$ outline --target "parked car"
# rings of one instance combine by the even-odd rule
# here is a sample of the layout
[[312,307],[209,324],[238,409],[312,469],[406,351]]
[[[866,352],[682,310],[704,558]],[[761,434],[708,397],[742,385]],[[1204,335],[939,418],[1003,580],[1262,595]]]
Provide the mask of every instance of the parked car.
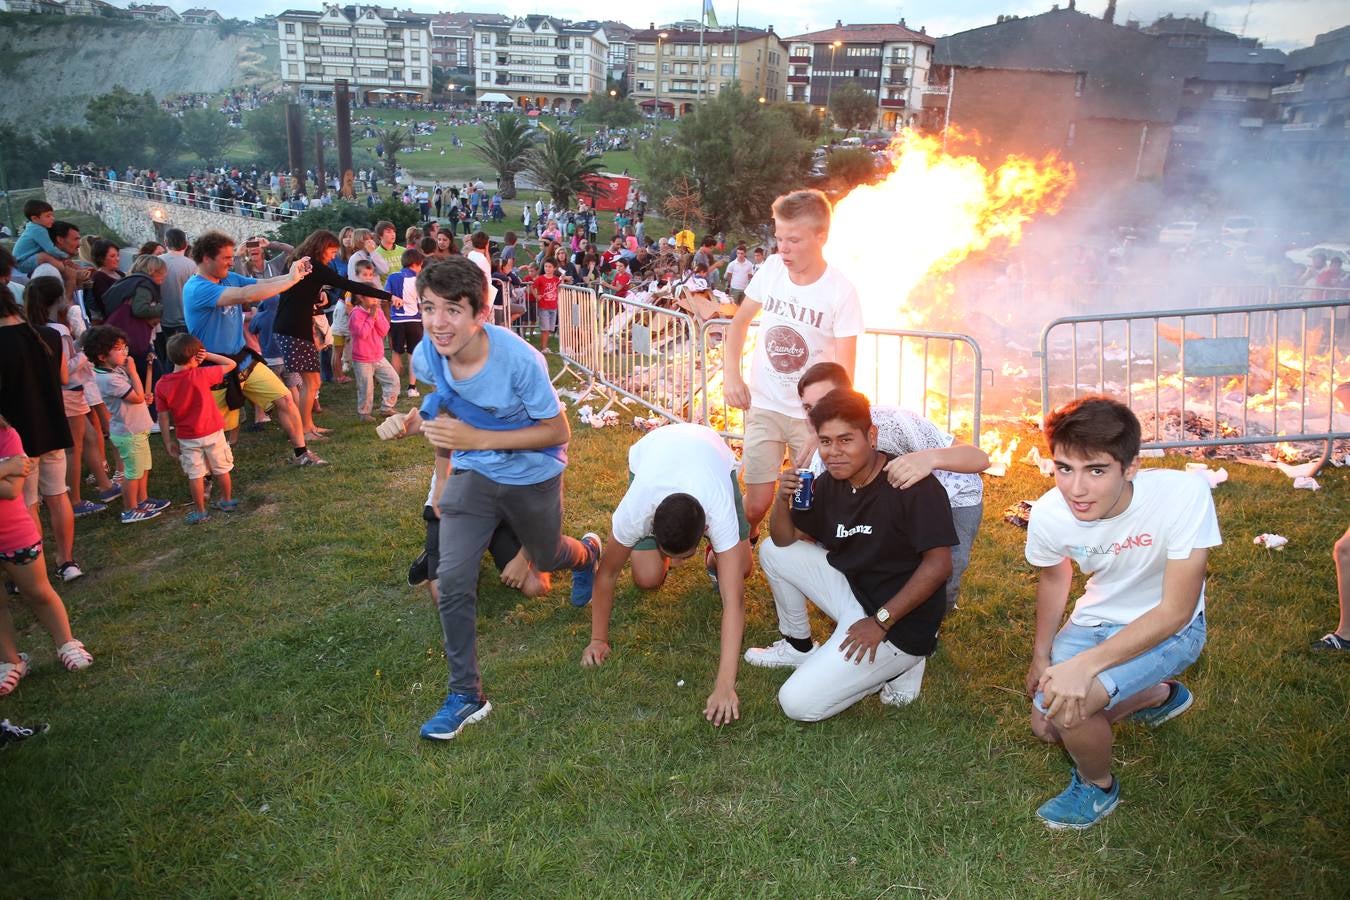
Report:
[[1194,221],[1182,221],[1169,224],[1160,230],[1158,240],[1160,244],[1177,246],[1189,244],[1195,240],[1199,233],[1199,223]]
[[1224,240],[1247,240],[1250,233],[1257,228],[1257,222],[1255,218],[1248,216],[1229,216],[1223,220],[1220,230],[1220,238]]

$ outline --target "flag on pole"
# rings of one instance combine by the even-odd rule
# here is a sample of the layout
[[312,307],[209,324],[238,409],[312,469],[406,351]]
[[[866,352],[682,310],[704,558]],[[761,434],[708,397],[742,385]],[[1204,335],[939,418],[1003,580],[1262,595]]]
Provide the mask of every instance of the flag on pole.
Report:
[[704,0],[703,10],[704,22],[709,26],[718,27],[719,25],[713,6],[712,0]]

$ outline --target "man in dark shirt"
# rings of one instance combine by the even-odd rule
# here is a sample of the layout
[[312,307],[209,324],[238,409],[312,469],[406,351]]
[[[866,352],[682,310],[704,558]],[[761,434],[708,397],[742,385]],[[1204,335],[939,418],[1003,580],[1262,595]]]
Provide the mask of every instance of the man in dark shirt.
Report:
[[[951,548],[958,543],[945,490],[931,474],[905,490],[892,487],[882,471],[890,457],[876,449],[877,436],[866,397],[842,388],[826,395],[808,414],[827,471],[815,479],[811,509],[792,509],[792,498],[800,479],[795,469],[783,472],[771,514],[770,543],[761,547],[760,562],[774,597],[782,639],[769,647],[748,649],[745,661],[754,665],[797,669],[779,691],[779,704],[791,719],[816,722],[834,715],[898,677],[932,653],[945,608],[945,584],[952,570]],[[806,606],[807,597],[838,624],[825,645],[813,645]]]

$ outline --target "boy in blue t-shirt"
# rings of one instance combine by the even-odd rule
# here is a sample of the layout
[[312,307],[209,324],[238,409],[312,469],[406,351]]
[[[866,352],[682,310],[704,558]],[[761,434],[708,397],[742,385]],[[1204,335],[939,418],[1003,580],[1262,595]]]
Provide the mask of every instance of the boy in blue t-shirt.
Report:
[[408,354],[410,363],[408,369],[409,384],[407,397],[419,397],[416,374],[411,363],[411,357],[423,334],[422,320],[417,293],[417,278],[424,265],[425,257],[420,250],[410,248],[403,252],[400,261],[402,269],[389,275],[385,284],[385,290],[394,296],[391,302],[389,335],[392,353],[392,363],[396,374],[403,375],[403,355]]
[[53,206],[43,200],[31,199],[24,203],[23,213],[28,223],[14,244],[13,251],[17,268],[26,275],[31,275],[38,264],[48,262],[58,265],[69,258],[68,254],[54,246],[49,231],[55,222]]
[[570,429],[542,356],[511,330],[486,323],[492,312],[482,271],[465,257],[456,256],[428,267],[416,278],[425,336],[414,352],[413,363],[436,392],[422,401],[422,431],[441,458],[449,454],[453,470],[440,493],[439,609],[450,676],[448,697],[441,708],[421,729],[422,738],[449,740],[492,709],[483,695],[476,654],[476,594],[481,559],[500,523],[505,523],[516,536],[537,571],[573,570],[572,603],[578,607],[589,603],[601,541],[593,532],[578,540],[562,535],[562,480]]

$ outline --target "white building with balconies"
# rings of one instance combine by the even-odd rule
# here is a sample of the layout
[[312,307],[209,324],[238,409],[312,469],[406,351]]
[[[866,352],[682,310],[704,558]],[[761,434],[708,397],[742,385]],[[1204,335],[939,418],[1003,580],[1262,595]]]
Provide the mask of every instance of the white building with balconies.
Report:
[[504,94],[519,108],[575,110],[590,96],[605,90],[609,42],[602,24],[596,21],[572,22],[542,15],[516,17],[506,24],[475,24],[474,29],[474,62],[477,94]]
[[276,17],[280,49],[281,72],[284,85],[305,97],[332,99],[335,79],[346,78],[357,102],[378,103],[387,100],[427,100],[431,91],[431,18],[376,6],[341,6],[325,5],[322,11],[287,10]]

